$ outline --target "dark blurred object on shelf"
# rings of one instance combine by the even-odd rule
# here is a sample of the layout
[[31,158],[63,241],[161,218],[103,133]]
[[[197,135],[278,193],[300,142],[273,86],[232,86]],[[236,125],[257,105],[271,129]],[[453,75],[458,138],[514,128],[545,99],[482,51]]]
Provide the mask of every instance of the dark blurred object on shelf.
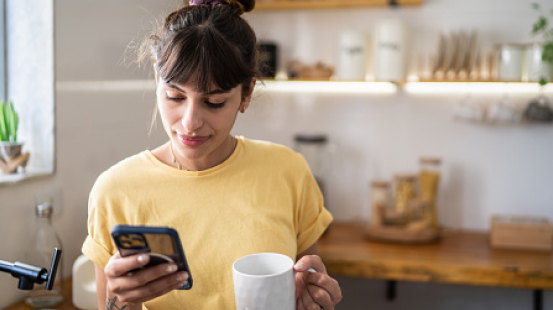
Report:
[[525,117],[530,121],[535,122],[547,123],[553,121],[553,111],[551,107],[549,99],[543,96],[541,96],[532,100],[528,105],[524,113]]
[[267,78],[275,78],[278,66],[278,47],[275,43],[267,42],[263,42],[258,45],[259,50],[259,54],[260,70],[261,76]]

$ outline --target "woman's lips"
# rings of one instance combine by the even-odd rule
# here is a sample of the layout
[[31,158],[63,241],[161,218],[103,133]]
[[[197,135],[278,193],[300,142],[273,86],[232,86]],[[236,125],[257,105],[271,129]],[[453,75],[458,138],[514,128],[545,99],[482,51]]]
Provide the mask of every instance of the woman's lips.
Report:
[[185,136],[179,135],[179,139],[180,139],[183,145],[192,147],[201,145],[207,141],[209,137],[197,136]]

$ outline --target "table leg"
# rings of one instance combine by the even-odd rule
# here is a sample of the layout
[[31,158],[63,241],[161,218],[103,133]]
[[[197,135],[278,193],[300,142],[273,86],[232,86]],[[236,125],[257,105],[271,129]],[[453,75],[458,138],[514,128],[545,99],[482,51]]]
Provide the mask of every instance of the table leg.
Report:
[[539,289],[537,289],[533,291],[533,309],[536,310],[543,310],[543,290]]
[[388,301],[392,301],[395,300],[396,296],[396,292],[397,288],[396,289],[397,282],[393,280],[389,280],[388,282],[387,280],[387,291],[386,296]]

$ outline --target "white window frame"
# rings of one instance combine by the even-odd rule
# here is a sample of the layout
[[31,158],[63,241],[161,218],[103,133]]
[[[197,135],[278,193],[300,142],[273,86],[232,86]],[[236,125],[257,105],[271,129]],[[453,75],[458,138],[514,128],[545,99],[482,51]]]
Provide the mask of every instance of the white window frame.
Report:
[[18,139],[24,143],[23,151],[31,154],[24,173],[6,174],[0,173],[0,185],[12,184],[28,179],[53,174],[55,170],[55,121],[54,100],[55,96],[54,63],[54,0],[0,0],[1,14],[1,35],[0,74],[4,74],[0,89],[2,98],[12,100],[20,117]]

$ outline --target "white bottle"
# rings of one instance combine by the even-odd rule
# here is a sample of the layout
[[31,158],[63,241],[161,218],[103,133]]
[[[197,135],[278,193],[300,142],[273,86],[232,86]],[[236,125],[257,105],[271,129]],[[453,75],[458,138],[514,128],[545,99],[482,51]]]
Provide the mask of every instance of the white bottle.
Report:
[[367,41],[364,33],[353,30],[348,30],[341,33],[338,46],[338,55],[337,64],[335,72],[335,79],[349,81],[364,81],[366,76]]
[[95,279],[94,263],[89,258],[84,255],[80,255],[74,263],[72,270],[72,297],[73,305],[82,310],[94,310],[98,309],[97,293]]
[[388,19],[380,21],[377,25],[374,36],[373,69],[373,73],[375,80],[382,81],[390,81],[401,82],[405,80],[407,68],[407,29],[404,23],[398,19]]

